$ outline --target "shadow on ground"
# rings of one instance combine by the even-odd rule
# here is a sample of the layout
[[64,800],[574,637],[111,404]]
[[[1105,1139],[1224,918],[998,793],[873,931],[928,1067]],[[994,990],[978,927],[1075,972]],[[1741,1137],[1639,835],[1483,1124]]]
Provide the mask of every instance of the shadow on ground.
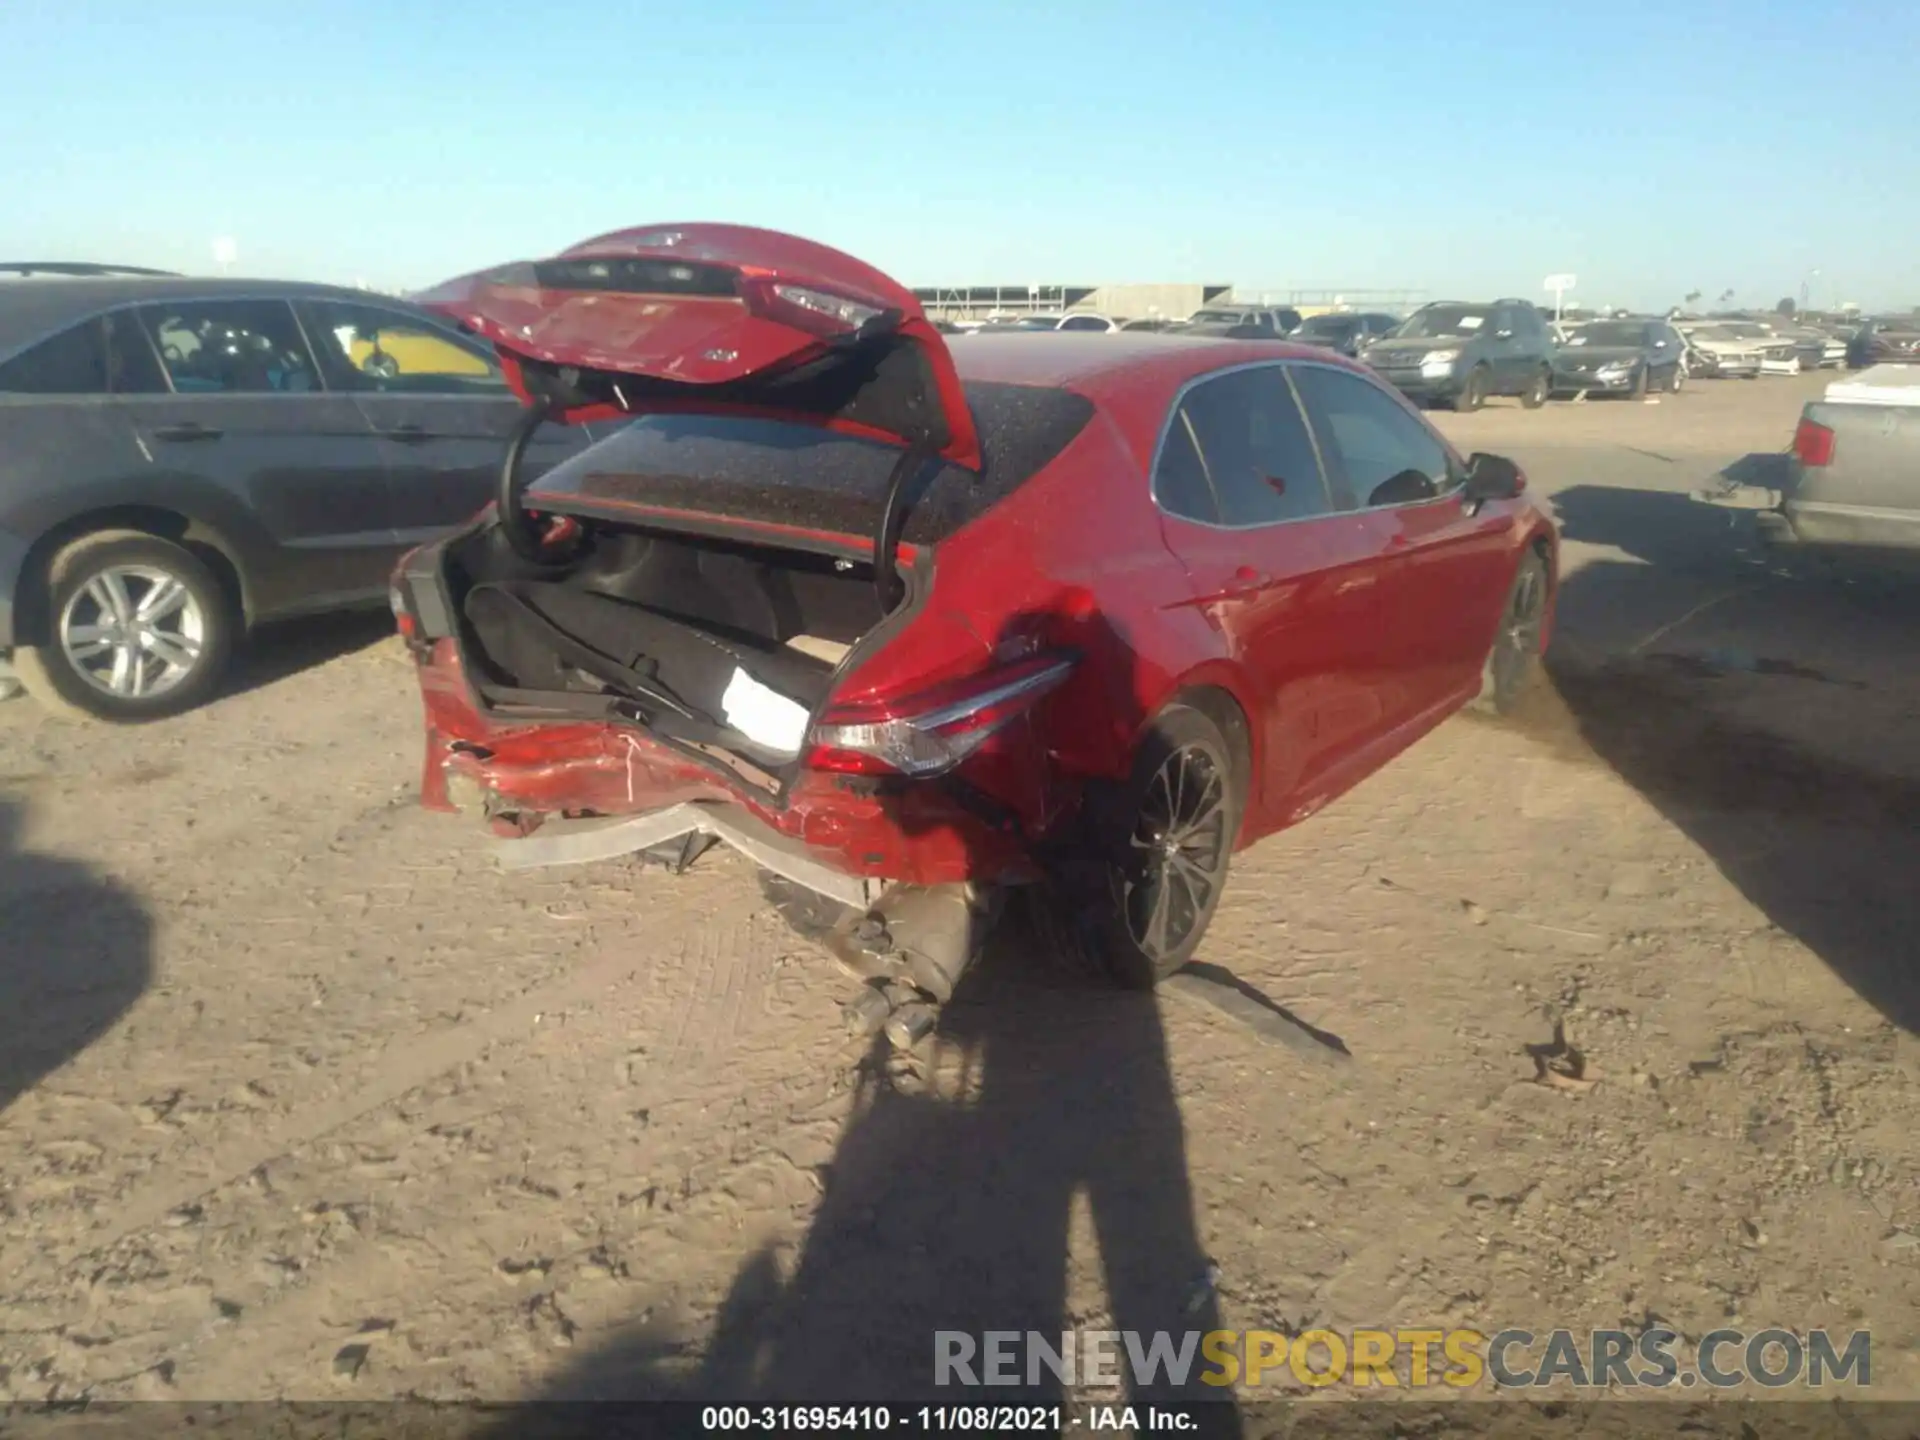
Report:
[[77,862],[20,850],[23,811],[17,803],[0,797],[0,1114],[19,1096],[87,1048],[109,1030],[146,990],[152,979],[152,922],[140,900]]
[[250,636],[238,654],[222,696],[231,697],[276,684],[298,674],[371,647],[395,635],[393,618],[387,609],[351,611],[277,622],[263,627]]
[[1565,577],[1561,622],[1574,630],[1595,625],[1643,590],[1681,572],[1703,597],[1721,596],[1712,613],[1718,647],[1689,645],[1685,626],[1650,633],[1630,650],[1598,653],[1576,641],[1549,656],[1550,685],[1536,692],[1522,720],[1535,736],[1568,759],[1599,758],[1661,810],[1773,924],[1798,939],[1891,1023],[1920,1032],[1920,965],[1913,942],[1920,920],[1920,740],[1912,659],[1920,650],[1920,586],[1884,575],[1834,568],[1743,565],[1750,541],[1727,526],[1726,514],[1669,493],[1580,486],[1555,497],[1566,539],[1617,548],[1632,558],[1590,563]]
[[[1044,941],[1029,906],[1010,907],[908,1068],[880,1037],[859,1063],[856,1107],[823,1178],[823,1196],[790,1274],[770,1247],[743,1262],[705,1337],[640,1325],[582,1361],[539,1398],[550,1401],[672,1399],[754,1405],[804,1403],[1061,1404],[1073,1394],[1052,1370],[1016,1361],[1011,1384],[984,1384],[986,1332],[1031,1333],[1058,1349],[1065,1331],[1192,1332],[1191,1369],[1178,1386],[1157,1370],[1135,1371],[1126,1391],[1136,1400],[1207,1400],[1207,1434],[1238,1435],[1238,1408],[1218,1388],[1202,1384],[1198,1336],[1219,1326],[1218,1306],[1189,1181],[1184,1134],[1156,995],[1096,982]],[[961,823],[955,798],[921,785],[893,817],[905,832],[965,846],[973,873],[996,873],[994,827]],[[994,650],[1038,634],[1086,653],[1111,646],[1120,665],[1135,664],[1130,648],[1103,619],[1029,614],[1013,622]],[[1075,1275],[1070,1234],[1082,1214],[1098,1257],[1098,1273]],[[958,1332],[972,1370],[940,1371],[940,1332]],[[1133,835],[1132,809],[1102,802],[1103,826]]]

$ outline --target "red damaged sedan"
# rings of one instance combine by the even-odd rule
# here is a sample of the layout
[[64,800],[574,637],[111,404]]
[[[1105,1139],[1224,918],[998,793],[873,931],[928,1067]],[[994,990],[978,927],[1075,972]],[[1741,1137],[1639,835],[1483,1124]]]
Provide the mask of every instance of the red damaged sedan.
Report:
[[[1191,958],[1218,903],[1233,852],[1310,815],[1470,701],[1507,709],[1539,664],[1554,597],[1558,537],[1510,460],[1456,454],[1422,417],[1362,368],[1317,348],[1169,335],[942,336],[904,287],[846,254],[772,231],[689,223],[618,231],[544,260],[465,276],[419,298],[495,344],[526,415],[502,463],[497,502],[468,529],[409,555],[395,577],[394,610],[419,663],[427,720],[424,803],[484,813],[510,867],[734,845],[766,871],[769,890],[887,996],[924,1015],[949,996],[1008,890],[1029,886],[1054,934],[1128,984],[1153,984]],[[630,422],[527,488],[518,461],[540,424]]]

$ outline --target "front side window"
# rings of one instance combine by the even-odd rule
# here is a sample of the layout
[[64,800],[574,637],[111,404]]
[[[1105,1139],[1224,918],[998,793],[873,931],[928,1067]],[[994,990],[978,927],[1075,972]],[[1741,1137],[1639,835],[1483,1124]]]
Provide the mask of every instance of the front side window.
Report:
[[41,341],[0,366],[0,393],[51,395],[104,395],[108,388],[106,351],[102,322],[95,317]]
[[1207,523],[1240,528],[1325,515],[1333,509],[1311,437],[1282,368],[1265,366],[1207,379],[1188,390],[1175,409],[1155,477],[1155,492],[1160,504],[1175,516]]
[[1306,366],[1296,370],[1295,379],[1329,465],[1337,470],[1358,504],[1373,505],[1431,498],[1446,493],[1455,483],[1454,468],[1445,446],[1414,416],[1365,377],[1324,367]]
[[377,306],[318,300],[305,306],[313,339],[330,382],[338,388],[360,392],[453,395],[498,395],[506,393],[505,381],[498,367],[480,346],[467,343],[430,322]]
[[181,394],[304,393],[322,389],[291,307],[284,301],[250,300],[192,300],[143,306],[140,313],[175,390]]

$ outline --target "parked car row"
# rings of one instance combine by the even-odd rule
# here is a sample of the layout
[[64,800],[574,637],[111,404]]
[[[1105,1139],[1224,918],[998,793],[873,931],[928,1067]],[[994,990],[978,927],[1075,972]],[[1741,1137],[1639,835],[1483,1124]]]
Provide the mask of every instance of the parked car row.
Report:
[[[522,405],[490,344],[431,311],[398,299],[321,286],[190,278],[133,267],[47,261],[0,265],[0,552],[0,652],[41,699],[65,711],[132,720],[180,711],[212,692],[234,643],[262,621],[383,601],[388,567],[406,547],[464,521],[487,501]],[[1286,340],[1365,365],[1408,400],[1470,410],[1500,394],[1537,408],[1553,395],[1677,391],[1690,376],[1754,376],[1767,371],[1920,358],[1920,324],[1867,320],[1843,342],[1832,330],[1755,321],[1596,320],[1558,330],[1530,301],[1435,302],[1406,317],[1344,310],[1305,318],[1288,306],[1213,304],[1182,320],[1122,319],[1083,312],[1027,316],[977,327],[962,351],[996,336],[1078,331],[1135,337],[1157,330],[1230,342]],[[617,414],[538,432],[522,459],[530,477],[587,447]],[[927,330],[951,338],[967,328],[935,321]]]

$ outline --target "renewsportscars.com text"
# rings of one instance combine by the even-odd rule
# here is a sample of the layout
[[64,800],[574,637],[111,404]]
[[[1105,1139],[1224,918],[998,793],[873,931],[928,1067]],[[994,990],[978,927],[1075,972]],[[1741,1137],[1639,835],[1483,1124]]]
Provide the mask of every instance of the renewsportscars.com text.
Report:
[[1502,1330],[1489,1335],[1468,1329],[1307,1330],[1293,1335],[1268,1330],[1189,1332],[1083,1331],[1050,1336],[1031,1331],[935,1332],[934,1377],[940,1386],[1111,1385],[1124,1382],[1177,1387],[1283,1384],[1393,1388],[1693,1388],[1870,1386],[1871,1335],[1859,1330],[1840,1338],[1822,1329],[1803,1334],[1779,1328],[1713,1331],[1692,1348],[1673,1330]]

